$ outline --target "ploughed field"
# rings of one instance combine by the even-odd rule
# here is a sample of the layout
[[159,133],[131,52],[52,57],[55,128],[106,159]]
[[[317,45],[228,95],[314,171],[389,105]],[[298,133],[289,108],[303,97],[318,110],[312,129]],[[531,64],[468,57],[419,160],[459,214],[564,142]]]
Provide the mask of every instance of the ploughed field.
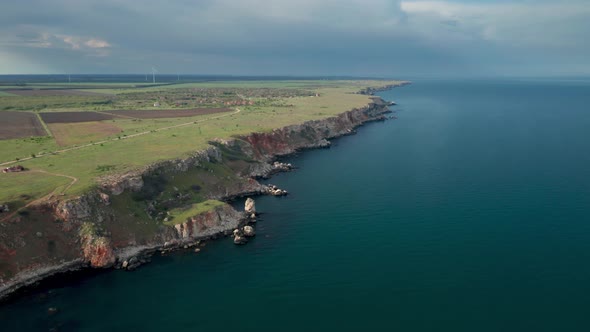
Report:
[[46,131],[35,113],[25,112],[9,112],[2,112],[0,119],[0,140],[9,139],[14,139],[35,136],[43,136],[47,135]]
[[150,119],[171,118],[188,117],[218,113],[229,112],[233,110],[229,108],[195,108],[197,109],[177,110],[127,110],[105,111],[104,113],[115,115],[113,116],[130,117],[140,119]]
[[41,116],[44,122],[48,124],[53,123],[66,123],[89,122],[109,120],[116,118],[154,119],[171,118],[188,117],[233,111],[232,109],[226,108],[197,108],[199,109],[179,110],[119,110],[99,112],[81,112],[50,112],[40,113]]
[[81,111],[79,112],[57,112],[39,113],[44,122],[48,124],[53,123],[65,123],[88,122],[110,120],[115,116],[107,114],[95,112],[85,112]]

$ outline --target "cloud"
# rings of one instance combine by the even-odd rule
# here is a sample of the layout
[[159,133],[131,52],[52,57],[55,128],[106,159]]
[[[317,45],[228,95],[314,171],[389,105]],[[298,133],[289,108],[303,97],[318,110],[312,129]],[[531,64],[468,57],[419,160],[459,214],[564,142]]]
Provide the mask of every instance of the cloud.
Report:
[[97,39],[89,39],[84,43],[87,47],[92,48],[108,48],[112,46],[107,42],[103,40]]
[[140,72],[156,63],[163,71],[178,72],[236,74],[354,74],[393,76],[421,73],[494,72],[500,70],[514,72],[523,68],[522,63],[534,64],[537,71],[545,66],[561,66],[569,71],[583,71],[589,69],[590,47],[585,41],[585,31],[590,31],[590,7],[583,1],[533,1],[520,0],[496,2],[485,0],[477,2],[463,0],[445,1],[395,0],[239,0],[179,0],[163,3],[158,0],[145,0],[140,3],[118,0],[23,0],[0,3],[0,51],[46,62],[61,72],[64,64],[75,68],[67,70]]
[[579,1],[552,1],[522,2],[469,3],[446,1],[409,1],[401,1],[401,8],[413,21],[416,30],[432,38],[450,37],[444,34],[447,30],[440,30],[440,25],[450,21],[454,22],[453,33],[460,34],[464,37],[483,41],[509,44],[516,46],[547,48],[578,47],[586,31],[590,28],[590,7],[587,2]]
[[49,48],[70,50],[72,51],[81,52],[87,55],[94,56],[107,56],[110,54],[109,49],[111,46],[107,41],[100,39],[80,36],[59,34],[54,34],[46,32],[40,32],[37,37],[23,41],[19,46],[18,42],[13,45],[17,46],[39,48]]

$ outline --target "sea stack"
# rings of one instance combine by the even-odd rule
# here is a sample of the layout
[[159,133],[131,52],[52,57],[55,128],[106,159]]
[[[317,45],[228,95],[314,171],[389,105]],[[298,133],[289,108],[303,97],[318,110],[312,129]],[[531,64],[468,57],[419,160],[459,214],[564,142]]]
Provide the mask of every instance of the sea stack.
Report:
[[256,213],[255,202],[252,198],[247,198],[247,199],[245,202],[245,212],[247,212],[249,214],[254,214]]

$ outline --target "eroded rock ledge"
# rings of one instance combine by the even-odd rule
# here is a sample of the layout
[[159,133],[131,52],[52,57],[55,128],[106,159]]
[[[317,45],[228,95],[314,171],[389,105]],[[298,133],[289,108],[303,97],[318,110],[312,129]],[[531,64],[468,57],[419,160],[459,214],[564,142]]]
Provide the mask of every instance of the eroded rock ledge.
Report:
[[[135,262],[158,250],[165,249],[182,248],[206,239],[231,235],[233,230],[240,228],[240,236],[250,234],[250,227],[244,231],[243,226],[255,217],[255,207],[246,212],[239,212],[225,204],[186,219],[169,223],[169,210],[185,201],[194,200],[197,196],[207,199],[227,201],[237,197],[272,193],[277,191],[259,183],[256,179],[265,178],[276,172],[292,170],[292,165],[275,162],[277,157],[288,155],[303,149],[330,147],[329,139],[354,133],[355,128],[369,121],[386,120],[385,114],[389,112],[388,104],[379,99],[364,107],[345,112],[337,116],[284,127],[270,132],[256,133],[227,140],[213,140],[210,147],[185,158],[159,162],[131,172],[102,178],[96,189],[76,198],[36,207],[33,212],[53,222],[48,235],[55,239],[53,253],[50,259],[41,260],[32,254],[28,256],[23,249],[30,238],[14,239],[0,238],[0,249],[13,254],[11,259],[18,260],[18,269],[8,275],[0,276],[0,299],[17,290],[53,274],[87,267],[102,268],[113,267],[127,267],[135,257]],[[17,219],[2,226],[17,229],[23,225]],[[196,182],[184,189],[176,187],[176,183],[185,184],[187,180]],[[367,90],[362,93],[371,93],[378,90]],[[145,204],[145,209],[136,208]]]

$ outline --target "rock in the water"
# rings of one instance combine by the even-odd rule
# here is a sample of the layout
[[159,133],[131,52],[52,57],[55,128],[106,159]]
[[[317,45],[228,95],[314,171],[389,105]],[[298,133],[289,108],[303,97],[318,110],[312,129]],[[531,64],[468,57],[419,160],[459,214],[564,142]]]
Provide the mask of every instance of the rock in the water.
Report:
[[142,261],[136,257],[131,257],[128,262],[127,270],[133,270],[140,266],[142,263]]
[[288,194],[289,193],[285,190],[281,189],[274,185],[270,184],[269,184],[267,188],[268,195],[269,194],[275,196],[284,196]]
[[288,163],[284,163],[276,161],[272,164],[272,167],[273,171],[288,171],[293,169],[293,168],[292,164]]
[[251,237],[255,236],[255,231],[253,227],[251,226],[244,226],[243,228],[243,232],[244,236],[249,237]]
[[255,202],[252,198],[247,198],[246,202],[245,203],[245,211],[248,213],[253,214],[251,213],[256,213]]
[[197,253],[198,253],[202,250],[199,248],[195,248],[194,252]]
[[242,245],[247,243],[248,239],[244,236],[242,236],[238,235],[234,237],[234,244],[238,245]]

